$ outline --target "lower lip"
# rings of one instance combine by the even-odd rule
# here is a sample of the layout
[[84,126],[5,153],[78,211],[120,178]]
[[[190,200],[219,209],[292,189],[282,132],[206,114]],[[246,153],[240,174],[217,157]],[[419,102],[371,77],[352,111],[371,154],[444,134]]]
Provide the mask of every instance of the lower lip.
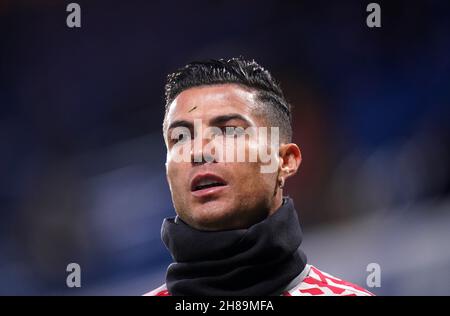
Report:
[[221,192],[229,186],[227,185],[223,185],[225,186],[219,186],[207,188],[190,192],[196,197],[205,197],[220,193]]

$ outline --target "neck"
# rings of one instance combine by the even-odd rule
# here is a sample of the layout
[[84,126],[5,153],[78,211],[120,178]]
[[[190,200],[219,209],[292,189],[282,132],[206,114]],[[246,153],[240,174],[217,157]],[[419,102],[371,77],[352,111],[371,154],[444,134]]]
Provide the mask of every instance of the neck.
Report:
[[268,215],[270,216],[275,213],[275,212],[281,208],[285,201],[282,194],[283,194],[282,189],[277,189],[272,206],[269,211]]
[[162,237],[174,260],[167,270],[166,281],[169,291],[173,295],[270,295],[286,285],[302,271],[306,264],[306,257],[299,249],[302,239],[302,235],[296,212],[291,199],[286,198],[284,203],[280,202],[280,207],[264,220],[246,229],[213,232],[196,230],[180,220],[176,221],[172,218],[165,219],[162,229]]

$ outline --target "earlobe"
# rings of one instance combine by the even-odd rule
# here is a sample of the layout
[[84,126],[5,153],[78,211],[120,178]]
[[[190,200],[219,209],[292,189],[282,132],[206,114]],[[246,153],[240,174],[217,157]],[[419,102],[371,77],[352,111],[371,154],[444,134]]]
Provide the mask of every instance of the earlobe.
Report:
[[285,183],[285,178],[281,177],[278,182],[278,185],[280,189],[284,187]]

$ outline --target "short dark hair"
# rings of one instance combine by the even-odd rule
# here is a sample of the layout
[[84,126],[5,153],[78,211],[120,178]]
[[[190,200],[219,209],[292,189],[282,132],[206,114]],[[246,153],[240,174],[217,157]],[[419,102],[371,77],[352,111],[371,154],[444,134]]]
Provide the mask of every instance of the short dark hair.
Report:
[[279,127],[281,141],[290,142],[292,138],[291,107],[285,98],[280,86],[274,79],[271,74],[254,60],[246,60],[241,57],[226,60],[224,59],[213,59],[192,62],[179,69],[173,73],[168,75],[165,87],[166,109],[164,121],[165,121],[171,103],[181,92],[192,87],[212,85],[232,83],[242,85],[256,91],[256,99],[261,105],[261,109],[270,125]]

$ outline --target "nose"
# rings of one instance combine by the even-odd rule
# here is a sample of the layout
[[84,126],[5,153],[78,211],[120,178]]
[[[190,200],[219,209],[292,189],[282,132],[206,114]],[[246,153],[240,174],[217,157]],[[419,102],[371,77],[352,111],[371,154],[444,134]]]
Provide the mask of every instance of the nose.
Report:
[[[192,143],[191,148],[191,161],[192,165],[201,165],[209,162],[212,163],[217,163],[218,161],[215,155],[217,152],[217,147],[214,143],[214,140],[205,137],[199,136],[202,138],[198,139],[197,136]],[[209,150],[205,150],[206,147]]]

